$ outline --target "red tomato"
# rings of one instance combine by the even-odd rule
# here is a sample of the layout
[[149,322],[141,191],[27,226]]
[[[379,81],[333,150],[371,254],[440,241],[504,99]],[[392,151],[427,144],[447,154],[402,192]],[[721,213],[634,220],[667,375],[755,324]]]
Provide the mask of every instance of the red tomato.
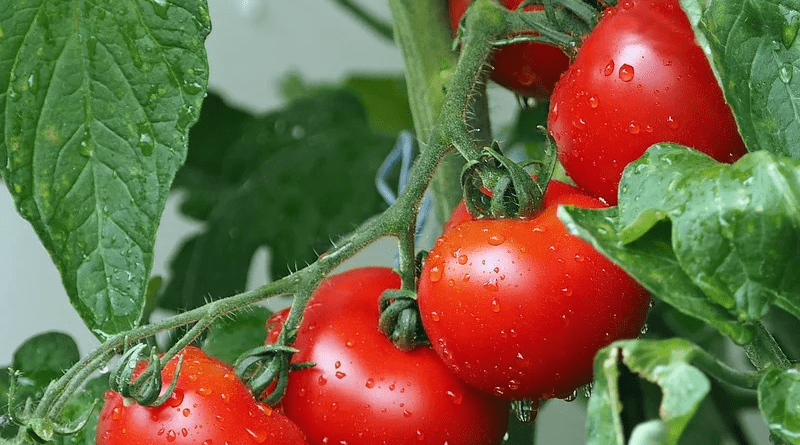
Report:
[[423,323],[435,350],[453,372],[470,384],[486,392],[513,399],[535,399],[568,396],[578,387],[591,381],[593,357],[599,349],[615,340],[638,336],[646,318],[650,301],[649,294],[623,271],[577,237],[568,234],[556,215],[557,204],[569,204],[584,207],[604,207],[603,203],[566,184],[552,182],[546,195],[547,206],[530,220],[475,220],[462,222],[439,238],[424,265],[418,288],[418,300]]
[[606,10],[598,25],[584,41],[574,62],[558,82],[552,96],[548,127],[556,142],[559,158],[567,173],[578,186],[614,205],[617,201],[618,184],[625,166],[642,155],[650,145],[660,142],[675,142],[697,149],[722,162],[733,162],[746,152],[731,111],[727,105],[703,51],[695,42],[690,23],[676,0],[624,0],[617,7]]
[[[286,417],[273,409],[256,401],[228,364],[207,356],[200,348],[188,347],[182,351],[184,361],[174,393],[163,405],[154,408],[146,407],[124,400],[122,396],[112,391],[106,392],[105,403],[99,416],[96,441],[97,445],[148,445],[159,444],[182,445],[213,445],[236,444],[302,445],[307,443],[301,430]],[[162,374],[164,382],[162,387],[166,389],[172,381],[178,358],[169,361]],[[145,367],[144,362],[136,369],[139,374]]]
[[327,278],[317,290],[305,312],[294,346],[301,351],[293,357],[293,362],[316,362],[316,367],[292,371],[282,406],[284,413],[305,431],[311,444],[381,445],[426,444],[480,445],[501,444],[507,427],[509,408],[508,402],[482,393],[468,386],[453,375],[430,348],[420,347],[410,352],[401,352],[378,330],[379,298],[384,290],[401,286],[399,276],[387,268],[363,268]]
[[[558,78],[567,68],[569,64],[569,58],[562,50],[554,46],[541,43],[523,42],[499,48],[493,55],[492,62],[493,69],[491,75],[492,80],[510,90],[523,96],[544,100],[548,99]],[[457,29],[461,18],[472,0],[449,0],[451,19],[453,30]],[[524,0],[498,0],[505,7],[512,10],[517,8]],[[543,9],[540,6],[525,7],[525,10],[532,10]]]

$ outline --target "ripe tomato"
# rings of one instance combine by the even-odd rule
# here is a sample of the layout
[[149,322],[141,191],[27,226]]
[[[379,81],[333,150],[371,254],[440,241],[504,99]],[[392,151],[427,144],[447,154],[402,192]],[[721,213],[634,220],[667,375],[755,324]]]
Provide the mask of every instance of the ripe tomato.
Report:
[[418,288],[418,300],[423,323],[435,350],[453,372],[470,384],[486,392],[513,399],[535,399],[568,396],[578,387],[591,381],[593,357],[599,349],[615,340],[639,336],[649,308],[649,294],[624,272],[583,241],[569,234],[556,216],[557,204],[569,204],[584,207],[603,207],[604,203],[567,184],[551,182],[546,195],[546,206],[533,218],[526,220],[472,220],[456,225],[437,240],[424,265]]
[[[541,43],[523,42],[499,48],[493,55],[491,79],[510,90],[523,96],[544,100],[548,99],[558,78],[567,68],[569,64],[569,57],[559,48]],[[461,18],[472,0],[449,0],[452,29],[457,30]],[[501,5],[509,9],[516,9],[524,0],[500,0]],[[532,10],[542,9],[542,6],[532,6],[525,9]]]
[[[200,349],[188,346],[182,352],[184,359],[177,386],[172,395],[163,405],[154,408],[146,407],[124,400],[122,396],[112,391],[106,393],[105,402],[98,420],[96,444],[101,445],[146,445],[161,444],[184,445],[264,444],[275,445],[300,445],[307,444],[303,434],[297,426],[283,415],[269,407],[257,402],[229,365],[208,356]],[[169,362],[162,374],[165,389],[171,383],[178,361],[177,357]],[[136,375],[144,370],[143,362],[137,369]]]
[[695,42],[690,23],[676,0],[626,0],[605,12],[598,25],[584,41],[574,62],[558,82],[551,98],[548,127],[556,142],[559,158],[569,176],[582,188],[614,205],[617,201],[618,184],[625,166],[642,155],[650,145],[660,142],[676,142],[704,152],[721,162],[733,162],[746,152],[731,111],[727,105],[703,51]]
[[294,347],[301,351],[293,357],[293,362],[316,362],[316,367],[294,371],[290,374],[288,388],[281,405],[284,413],[305,431],[311,444],[381,445],[430,444],[488,445],[501,443],[507,426],[509,407],[508,402],[482,393],[468,386],[453,375],[429,347],[420,347],[410,352],[401,352],[378,330],[379,298],[384,290],[400,287],[400,277],[387,268],[363,268],[327,278],[315,293],[305,312]]

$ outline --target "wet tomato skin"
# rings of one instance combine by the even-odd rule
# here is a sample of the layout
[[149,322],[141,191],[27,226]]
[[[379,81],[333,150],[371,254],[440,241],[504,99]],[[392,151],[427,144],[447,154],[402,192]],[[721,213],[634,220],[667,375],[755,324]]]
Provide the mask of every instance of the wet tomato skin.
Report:
[[566,184],[552,182],[548,190],[548,205],[530,220],[468,220],[456,225],[439,238],[424,265],[418,286],[418,300],[424,327],[435,350],[452,371],[468,383],[490,394],[515,399],[537,399],[568,396],[578,387],[591,381],[593,357],[599,349],[615,340],[638,336],[648,313],[650,299],[648,293],[624,272],[583,241],[569,234],[556,216],[558,203],[594,208],[606,206],[602,201]]
[[617,203],[617,189],[624,167],[642,155],[647,148],[658,142],[676,142],[699,150],[722,162],[733,162],[747,152],[731,111],[726,103],[709,63],[700,47],[696,44],[691,26],[677,0],[625,0],[605,12],[597,26],[584,40],[573,63],[557,83],[551,99],[548,127],[556,142],[560,162],[577,185],[613,205]]
[[[506,88],[525,97],[530,97],[542,100],[547,100],[560,76],[567,68],[569,64],[569,57],[559,48],[541,43],[521,42],[499,48],[492,54],[491,63],[491,79]],[[449,5],[452,29],[456,31],[462,17],[472,0],[450,0]],[[501,4],[509,10],[516,10],[523,0],[500,0]],[[526,7],[527,11],[541,9],[541,6]]]
[[[311,445],[345,443],[349,445],[458,444],[490,445],[502,443],[508,420],[508,402],[479,392],[456,378],[429,347],[420,347],[410,352],[403,352],[395,348],[378,329],[379,298],[384,289],[399,288],[401,278],[390,269],[374,267],[354,270],[327,278],[313,296],[305,312],[294,347],[301,351],[293,357],[293,362],[316,362],[316,367],[291,372],[286,394],[281,403],[282,410],[306,432]],[[280,312],[270,323],[273,331],[281,322]]]
[[[238,444],[307,445],[304,435],[298,427],[285,416],[269,407],[256,401],[233,371],[232,367],[214,358],[208,357],[201,349],[189,346],[183,350],[184,361],[178,380],[178,384],[171,397],[162,405],[154,408],[141,406],[130,401],[125,401],[121,395],[112,391],[106,392],[104,405],[99,416],[96,441],[97,445],[211,445]],[[162,373],[164,390],[171,384],[178,360],[176,356],[168,364]],[[140,364],[134,374],[141,373],[146,365]]]

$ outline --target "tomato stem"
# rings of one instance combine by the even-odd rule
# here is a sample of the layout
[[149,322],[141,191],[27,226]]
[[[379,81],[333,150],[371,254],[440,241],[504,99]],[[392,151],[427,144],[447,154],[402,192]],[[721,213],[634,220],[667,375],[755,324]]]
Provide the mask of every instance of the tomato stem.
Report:
[[760,371],[773,367],[784,369],[791,367],[791,363],[773,337],[769,331],[760,322],[754,323],[755,331],[755,336],[751,342],[743,346],[743,348],[748,358],[756,369]]

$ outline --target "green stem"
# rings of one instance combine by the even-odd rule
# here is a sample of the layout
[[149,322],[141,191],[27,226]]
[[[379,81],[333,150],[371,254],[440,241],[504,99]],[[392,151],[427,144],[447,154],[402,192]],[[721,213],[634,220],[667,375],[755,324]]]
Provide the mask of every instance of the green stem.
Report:
[[760,371],[772,367],[784,369],[791,367],[791,363],[781,349],[773,337],[761,323],[755,323],[755,338],[748,344],[743,346],[745,353],[755,368]]
[[393,40],[393,34],[392,25],[382,20],[378,17],[353,0],[333,0],[338,4],[352,14],[361,21],[368,26],[379,35],[384,38],[391,41]]
[[718,360],[702,348],[696,347],[697,354],[692,361],[693,365],[720,381],[742,388],[756,390],[762,373],[755,371],[739,371]]

